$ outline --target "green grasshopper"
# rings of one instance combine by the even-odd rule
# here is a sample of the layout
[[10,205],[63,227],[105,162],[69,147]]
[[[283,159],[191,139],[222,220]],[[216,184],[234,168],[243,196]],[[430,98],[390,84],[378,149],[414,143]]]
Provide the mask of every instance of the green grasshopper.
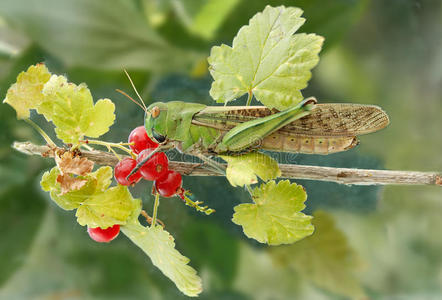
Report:
[[[357,135],[370,133],[386,127],[389,123],[389,117],[379,106],[355,104],[317,104],[316,98],[308,98],[297,105],[283,111],[270,110],[263,106],[208,106],[200,104],[175,101],[165,103],[161,102],[154,103],[145,109],[145,127],[149,137],[161,145],[160,149],[170,148],[174,147],[181,152],[199,157],[207,162],[208,157],[219,155],[238,155],[255,149],[259,149],[282,152],[290,152],[314,154],[328,154],[348,150],[358,145]],[[144,162],[140,162],[129,176],[137,171]]]

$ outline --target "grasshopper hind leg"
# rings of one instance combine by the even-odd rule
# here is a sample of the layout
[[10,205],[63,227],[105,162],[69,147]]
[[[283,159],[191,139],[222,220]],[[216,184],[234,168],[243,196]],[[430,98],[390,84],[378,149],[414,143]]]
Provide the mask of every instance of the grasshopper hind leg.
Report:
[[216,172],[224,176],[226,175],[226,170],[225,166],[224,166],[212,158],[200,153],[195,153],[197,154],[192,154],[199,158],[206,164],[205,167],[209,166],[211,170],[212,169]]

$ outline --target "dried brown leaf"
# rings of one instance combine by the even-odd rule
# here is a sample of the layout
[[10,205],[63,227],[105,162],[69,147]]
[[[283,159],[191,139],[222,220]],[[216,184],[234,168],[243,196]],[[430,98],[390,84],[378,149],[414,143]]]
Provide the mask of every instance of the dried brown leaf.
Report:
[[60,183],[61,189],[61,193],[57,196],[61,196],[71,191],[78,190],[82,188],[88,181],[85,179],[81,179],[77,177],[74,177],[68,174],[63,174],[65,175],[58,175],[57,178],[57,182]]
[[61,174],[71,174],[83,176],[91,172],[94,166],[94,162],[91,161],[86,158],[75,155],[71,152],[66,152],[60,156],[56,155],[55,157],[57,165],[60,170]]

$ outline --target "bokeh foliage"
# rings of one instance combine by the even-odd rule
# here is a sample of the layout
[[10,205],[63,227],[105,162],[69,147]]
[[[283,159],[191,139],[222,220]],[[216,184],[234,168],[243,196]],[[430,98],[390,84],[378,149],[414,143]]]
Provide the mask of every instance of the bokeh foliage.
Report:
[[[324,49],[309,86],[302,94],[316,96],[320,102],[343,102],[372,103],[382,106],[391,116],[391,125],[381,132],[361,138],[361,146],[347,152],[327,156],[275,155],[281,162],[347,167],[428,170],[442,170],[442,117],[442,4],[436,1],[339,0],[335,1],[265,1],[225,0],[173,1],[137,0],[124,1],[48,0],[1,0],[0,5],[0,93],[2,97],[19,72],[38,62],[45,62],[54,73],[66,74],[73,83],[86,82],[96,99],[109,97],[117,104],[116,123],[103,138],[110,141],[125,141],[130,130],[143,122],[143,112],[116,92],[116,87],[130,92],[130,86],[121,69],[127,68],[145,100],[180,100],[212,104],[209,94],[211,81],[205,61],[212,46],[231,42],[239,28],[266,5],[300,6],[307,21],[300,31],[325,36]],[[224,178],[186,177],[184,183],[200,199],[218,211],[209,218],[193,212],[176,199],[163,199],[159,216],[176,239],[177,247],[191,259],[192,265],[200,271],[205,285],[201,299],[292,299],[294,295],[304,299],[342,299],[367,295],[375,299],[404,295],[416,298],[441,297],[442,243],[438,237],[442,222],[441,190],[435,187],[361,187],[309,181],[300,182],[308,190],[307,211],[316,215],[315,224],[327,224],[328,231],[319,230],[312,236],[292,246],[270,249],[244,237],[240,227],[230,222],[234,205],[249,202],[247,193],[239,188],[233,189]],[[121,237],[109,245],[95,244],[75,221],[73,214],[56,209],[38,184],[42,173],[51,167],[45,159],[25,157],[9,147],[14,140],[44,143],[28,125],[16,120],[14,111],[8,105],[0,105],[0,267],[0,299],[46,299],[50,297],[73,299],[179,299],[184,297],[145,257],[141,251]],[[148,183],[134,190],[135,196],[143,199],[146,208],[153,206]],[[337,255],[327,253],[327,233],[346,250]],[[340,285],[328,282],[333,277],[341,278]],[[48,126],[43,119],[32,116],[37,123]],[[305,263],[295,260],[297,253],[305,258]]]

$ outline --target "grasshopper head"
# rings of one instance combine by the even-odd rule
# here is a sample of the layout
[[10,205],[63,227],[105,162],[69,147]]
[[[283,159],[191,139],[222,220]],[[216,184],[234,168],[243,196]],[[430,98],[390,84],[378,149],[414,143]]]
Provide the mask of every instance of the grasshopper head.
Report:
[[151,139],[159,144],[164,143],[167,139],[167,113],[168,107],[167,103],[157,102],[150,105],[147,109],[145,117],[145,125],[146,131],[148,135]]

